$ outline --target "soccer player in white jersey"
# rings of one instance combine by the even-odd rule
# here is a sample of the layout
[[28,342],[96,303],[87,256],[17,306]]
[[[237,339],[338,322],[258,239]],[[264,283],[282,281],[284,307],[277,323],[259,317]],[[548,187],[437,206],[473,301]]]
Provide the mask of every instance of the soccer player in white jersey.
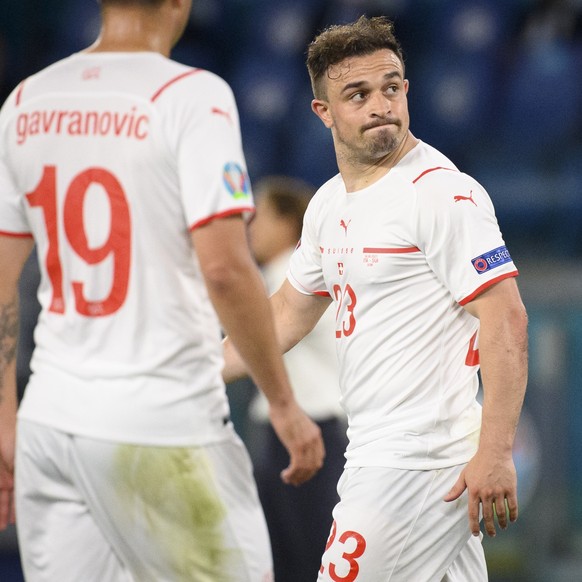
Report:
[[[482,582],[488,578],[479,528],[481,514],[487,534],[495,536],[496,523],[504,529],[519,516],[512,446],[527,383],[527,316],[514,278],[518,273],[501,235],[489,196],[480,184],[458,170],[449,159],[411,134],[407,104],[408,85],[400,46],[387,19],[362,17],[355,23],[327,28],[309,45],[307,61],[314,93],[312,108],[332,134],[340,173],[319,188],[306,211],[301,243],[291,259],[287,280],[272,298],[280,344],[285,351],[305,336],[332,300],[336,310],[336,335],[340,367],[341,400],[349,420],[345,470],[338,484],[340,501],[334,509],[331,531],[319,572],[319,582]],[[245,369],[227,338],[225,378],[242,374]],[[480,365],[484,396],[482,409],[476,399]]]
[[[267,531],[247,453],[228,419],[229,411],[222,377],[221,325],[231,335],[269,401],[271,422],[292,458],[281,478],[296,486],[311,477],[321,465],[324,453],[319,429],[295,402],[275,339],[275,330],[265,289],[247,244],[245,219],[254,209],[242,148],[236,104],[227,83],[209,72],[180,65],[168,57],[185,26],[191,9],[191,0],[102,0],[102,31],[95,44],[23,81],[3,105],[0,121],[0,527],[11,519],[13,461],[18,536],[26,581],[93,582],[182,580],[260,582],[271,580],[272,561]],[[15,350],[18,322],[17,279],[34,242],[37,246],[42,278],[39,291],[41,305],[31,377],[16,419]]]

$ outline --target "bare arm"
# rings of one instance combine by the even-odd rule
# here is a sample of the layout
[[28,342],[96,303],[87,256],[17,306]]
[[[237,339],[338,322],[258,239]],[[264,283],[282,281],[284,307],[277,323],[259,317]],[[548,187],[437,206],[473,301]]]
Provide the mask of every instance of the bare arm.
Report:
[[255,383],[265,394],[269,402],[271,422],[280,439],[291,455],[291,465],[281,474],[284,481],[297,485],[311,478],[323,463],[324,449],[319,429],[298,406],[290,386],[276,339],[272,313],[261,276],[252,258],[247,242],[245,225],[239,216],[214,220],[192,232],[192,239],[211,300],[224,328],[244,361]]
[[[279,346],[281,353],[285,353],[291,349],[313,329],[331,302],[329,298],[313,295],[306,295],[299,292],[286,279],[279,290],[270,296]],[[224,342],[225,364],[223,377],[227,383],[249,374],[244,361],[235,348],[231,340],[228,336]]]
[[33,247],[32,239],[0,236],[0,307],[0,530],[5,529],[8,524],[14,522],[13,485],[14,454],[17,401],[16,374],[16,356],[19,320],[18,289],[18,282],[23,266]]
[[504,529],[508,526],[506,503],[511,523],[518,518],[517,483],[512,448],[526,389],[527,379],[527,316],[514,278],[501,281],[486,291],[466,306],[467,310],[480,320],[479,347],[481,374],[484,395],[482,425],[478,450],[444,500],[451,501],[458,498],[466,488],[469,495],[469,523],[474,536],[479,534],[479,507],[482,507],[485,530],[492,537],[496,533],[494,519],[496,513],[500,528]]

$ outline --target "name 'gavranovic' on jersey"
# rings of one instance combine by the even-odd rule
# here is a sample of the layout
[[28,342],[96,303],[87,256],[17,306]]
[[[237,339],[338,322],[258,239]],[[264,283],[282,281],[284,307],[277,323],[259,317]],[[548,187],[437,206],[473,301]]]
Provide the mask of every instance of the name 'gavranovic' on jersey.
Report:
[[109,136],[143,140],[148,137],[149,121],[149,116],[138,112],[135,106],[128,111],[68,110],[37,110],[27,113],[22,113],[18,116],[16,125],[17,145],[23,145],[29,137],[44,134],[75,136]]
[[470,260],[478,274],[481,274],[504,264],[512,261],[510,254],[506,246],[501,246]]

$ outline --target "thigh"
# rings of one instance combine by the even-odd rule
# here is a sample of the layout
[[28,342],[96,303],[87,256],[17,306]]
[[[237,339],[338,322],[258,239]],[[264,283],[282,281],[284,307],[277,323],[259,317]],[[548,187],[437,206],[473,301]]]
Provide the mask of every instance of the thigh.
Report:
[[443,498],[455,481],[462,467],[457,467],[432,471],[409,471],[371,467],[345,470],[338,485],[340,500],[333,513],[334,520],[330,537],[323,558],[318,581],[369,582],[411,582],[441,582],[447,570],[471,536],[468,525],[466,494],[455,503],[444,503]]
[[133,578],[117,556],[95,521],[92,512],[75,484],[70,472],[71,440],[68,435],[34,423],[20,421],[18,426],[16,468],[16,493],[18,542],[25,579],[29,582],[56,580],[60,582],[103,582],[134,582]]
[[272,568],[268,535],[253,479],[248,454],[235,434],[228,441],[203,447],[156,447],[106,443],[79,437],[75,438],[75,461],[78,482],[102,530],[115,546],[122,559],[139,582],[159,582],[179,580],[195,580],[199,582],[250,582],[267,580]]

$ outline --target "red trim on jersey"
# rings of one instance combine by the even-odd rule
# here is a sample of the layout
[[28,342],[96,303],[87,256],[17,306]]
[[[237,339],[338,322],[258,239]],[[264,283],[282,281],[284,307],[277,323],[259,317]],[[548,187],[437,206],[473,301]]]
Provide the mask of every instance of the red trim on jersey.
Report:
[[460,301],[458,302],[461,306],[465,305],[471,301],[479,295],[488,288],[506,278],[515,277],[519,274],[517,270],[511,272],[503,274],[493,279],[488,281],[479,287],[472,293],[468,296]]
[[211,113],[214,114],[224,116],[231,123],[232,123],[232,119],[230,113],[217,107],[212,107],[211,109]]
[[238,214],[242,214],[246,212],[252,212],[254,215],[255,207],[249,206],[250,207],[233,208],[220,213],[217,213],[192,224],[189,228],[190,231],[192,231],[199,227],[207,224],[216,219],[224,218],[230,216]]
[[316,295],[324,297],[331,297],[330,293],[326,290],[327,291],[312,291],[303,286],[302,284],[293,277],[291,275],[291,277],[295,283],[301,287],[306,293],[312,295]]
[[363,248],[363,252],[366,253],[389,254],[396,254],[409,253],[420,252],[419,248],[415,246],[411,247],[395,248],[379,248],[367,247]]
[[151,98],[152,102],[156,101],[163,91],[164,91],[170,86],[186,77],[203,71],[203,69],[196,68],[196,69],[191,70],[183,73],[170,80],[160,87],[154,94]]
[[451,168],[441,167],[433,167],[435,168],[431,168],[424,171],[411,182],[415,183],[428,173],[439,170],[458,171],[456,170]]
[[33,238],[33,235],[30,233],[19,233],[4,231],[0,230],[0,235],[3,236],[11,237],[16,238]]
[[15,102],[16,106],[19,106],[20,104],[22,94],[25,81],[22,81],[19,86],[16,93]]

